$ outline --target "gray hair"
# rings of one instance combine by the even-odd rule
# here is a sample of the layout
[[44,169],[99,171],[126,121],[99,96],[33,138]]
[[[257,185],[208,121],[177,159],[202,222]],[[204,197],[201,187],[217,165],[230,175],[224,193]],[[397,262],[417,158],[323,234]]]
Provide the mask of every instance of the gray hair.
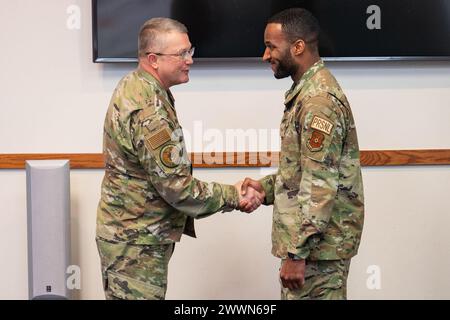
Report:
[[[149,49],[154,50],[162,45],[162,39],[161,35],[171,32],[188,33],[188,31],[185,25],[175,20],[169,18],[161,17],[153,18],[145,22],[140,29],[138,43],[139,57],[145,56]],[[158,48],[159,51],[162,48]]]

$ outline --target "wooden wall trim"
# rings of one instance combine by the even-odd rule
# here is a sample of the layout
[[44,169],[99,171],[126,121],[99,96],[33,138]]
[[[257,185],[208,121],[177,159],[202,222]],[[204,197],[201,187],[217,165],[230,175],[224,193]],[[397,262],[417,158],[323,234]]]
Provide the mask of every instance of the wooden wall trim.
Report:
[[[450,165],[450,149],[422,149],[420,150],[379,150],[361,151],[361,161],[363,166],[394,166],[417,165]],[[191,153],[191,157],[194,167],[201,168],[245,167],[265,167],[278,166],[279,152],[224,152],[222,153]],[[100,169],[104,168],[103,155],[99,153],[97,154],[86,154],[80,153],[78,154],[0,154],[0,169],[25,169],[25,160],[40,160],[69,159],[71,164],[71,169]]]
[[419,150],[395,150],[365,151],[361,151],[361,161],[364,166],[387,166],[422,165],[450,165],[450,149],[423,149]]

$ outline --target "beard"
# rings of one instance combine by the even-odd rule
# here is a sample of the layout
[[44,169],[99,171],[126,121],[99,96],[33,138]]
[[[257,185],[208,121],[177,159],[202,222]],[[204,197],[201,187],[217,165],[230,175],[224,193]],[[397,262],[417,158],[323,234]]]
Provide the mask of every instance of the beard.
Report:
[[297,67],[291,55],[290,54],[289,50],[286,50],[283,55],[279,60],[276,60],[278,63],[275,68],[274,73],[275,78],[277,79],[281,79],[295,74],[297,70]]

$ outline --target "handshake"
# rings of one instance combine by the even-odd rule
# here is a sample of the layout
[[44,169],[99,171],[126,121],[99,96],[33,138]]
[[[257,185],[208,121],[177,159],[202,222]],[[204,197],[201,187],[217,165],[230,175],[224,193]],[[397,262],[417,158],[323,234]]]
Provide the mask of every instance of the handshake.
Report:
[[264,189],[259,181],[249,178],[245,178],[245,180],[237,182],[234,186],[235,186],[238,192],[239,196],[239,205],[237,209],[243,212],[250,213],[257,209],[264,201],[265,195]]

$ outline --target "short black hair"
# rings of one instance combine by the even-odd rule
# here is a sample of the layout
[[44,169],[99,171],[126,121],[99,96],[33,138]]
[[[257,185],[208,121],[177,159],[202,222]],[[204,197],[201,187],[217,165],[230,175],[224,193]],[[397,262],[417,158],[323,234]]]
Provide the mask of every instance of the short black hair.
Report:
[[274,23],[281,24],[282,30],[288,41],[293,42],[301,39],[307,43],[310,43],[314,45],[313,47],[317,48],[320,31],[320,27],[317,19],[313,16],[311,12],[303,8],[290,8],[277,13],[270,18],[267,23]]

